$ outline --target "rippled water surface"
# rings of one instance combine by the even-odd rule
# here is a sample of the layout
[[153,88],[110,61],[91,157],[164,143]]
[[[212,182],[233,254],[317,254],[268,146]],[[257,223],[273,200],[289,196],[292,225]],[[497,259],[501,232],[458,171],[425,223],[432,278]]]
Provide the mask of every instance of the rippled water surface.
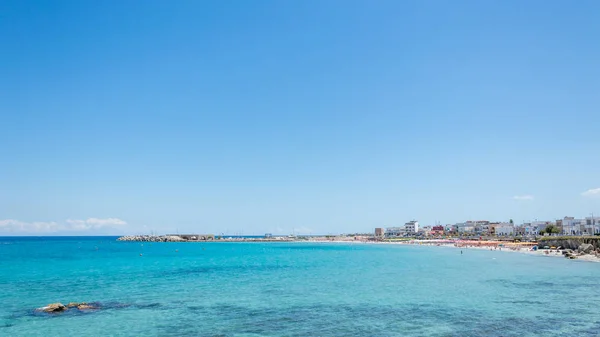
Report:
[[[0,336],[75,335],[138,336],[489,336],[600,336],[600,330],[600,264],[496,251],[464,250],[464,254],[453,248],[390,245],[285,243],[126,243],[107,237],[70,238],[0,238]],[[54,302],[68,303],[73,301],[98,302],[102,309],[91,312],[72,310],[54,315],[37,313],[34,309]]]

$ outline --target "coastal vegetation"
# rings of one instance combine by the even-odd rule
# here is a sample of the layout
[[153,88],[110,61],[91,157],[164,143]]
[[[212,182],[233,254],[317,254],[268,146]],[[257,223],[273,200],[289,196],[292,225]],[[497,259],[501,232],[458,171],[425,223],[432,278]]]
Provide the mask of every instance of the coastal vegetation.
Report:
[[550,235],[554,234],[558,234],[562,232],[561,231],[560,228],[554,225],[551,224],[547,226],[545,227],[547,228],[539,230],[539,235],[543,235],[542,236],[546,233]]

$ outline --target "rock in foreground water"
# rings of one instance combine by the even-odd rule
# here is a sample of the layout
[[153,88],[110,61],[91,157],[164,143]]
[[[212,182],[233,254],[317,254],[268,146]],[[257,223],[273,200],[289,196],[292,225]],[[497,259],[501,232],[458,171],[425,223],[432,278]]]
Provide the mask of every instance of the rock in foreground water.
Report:
[[38,310],[49,313],[53,313],[60,312],[67,310],[67,307],[61,303],[53,303],[39,309]]
[[75,308],[79,306],[80,305],[85,305],[88,303],[84,302],[71,302],[66,305],[67,308]]
[[61,303],[53,303],[48,305],[41,308],[35,310],[48,313],[57,313],[65,311],[76,308],[81,311],[89,310],[93,310],[100,309],[99,305],[97,303],[77,302],[69,302],[66,306]]

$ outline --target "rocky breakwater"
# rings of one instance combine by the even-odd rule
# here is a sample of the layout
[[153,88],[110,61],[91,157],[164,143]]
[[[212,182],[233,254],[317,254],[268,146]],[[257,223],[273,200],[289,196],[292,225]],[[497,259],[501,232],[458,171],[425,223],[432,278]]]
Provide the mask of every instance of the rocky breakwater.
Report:
[[600,261],[600,237],[584,236],[579,237],[575,236],[563,236],[561,237],[543,237],[538,242],[538,247],[542,249],[555,249],[560,250],[565,257],[569,259],[574,259],[581,258],[587,260]]
[[178,236],[170,235],[169,236],[163,235],[133,235],[131,236],[123,236],[118,238],[117,241],[143,242],[183,242],[188,241]]
[[579,257],[588,256],[592,256],[600,259],[600,248],[596,248],[591,244],[584,243],[579,245],[578,249],[566,249],[562,250],[562,254],[569,259],[575,259]]
[[594,249],[600,248],[600,237],[589,237],[591,236],[584,237],[570,236],[572,237],[565,236],[561,237],[544,237],[538,241],[540,247],[548,246],[561,247],[564,249],[568,249],[577,250],[582,245],[587,244],[592,245]]

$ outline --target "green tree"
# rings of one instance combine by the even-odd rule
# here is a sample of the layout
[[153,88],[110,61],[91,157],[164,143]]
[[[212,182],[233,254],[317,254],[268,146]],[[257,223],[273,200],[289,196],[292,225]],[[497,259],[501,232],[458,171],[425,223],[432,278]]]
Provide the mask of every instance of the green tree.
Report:
[[543,230],[539,231],[540,235],[543,235],[544,233],[553,234],[558,234],[560,233],[560,229],[557,226],[553,225],[549,225]]
[[510,219],[509,223],[511,224],[515,224],[514,223],[513,219]]

